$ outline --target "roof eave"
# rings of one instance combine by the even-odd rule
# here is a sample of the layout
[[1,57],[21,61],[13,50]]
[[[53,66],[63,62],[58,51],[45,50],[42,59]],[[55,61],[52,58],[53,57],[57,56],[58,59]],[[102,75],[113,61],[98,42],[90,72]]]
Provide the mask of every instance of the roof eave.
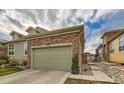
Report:
[[84,29],[84,25],[77,25],[79,26],[69,27],[60,29],[49,31],[45,33],[41,33],[29,36],[26,36],[25,39],[32,38],[36,37],[49,35],[53,34],[57,34],[67,32],[76,30],[80,30],[80,31]]

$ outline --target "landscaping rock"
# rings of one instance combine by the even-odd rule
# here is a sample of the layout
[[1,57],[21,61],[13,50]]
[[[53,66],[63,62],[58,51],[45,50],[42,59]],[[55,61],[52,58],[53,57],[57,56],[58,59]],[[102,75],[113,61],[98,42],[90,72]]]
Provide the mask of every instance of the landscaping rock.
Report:
[[[112,65],[107,64],[100,62],[102,63],[96,63],[97,66],[101,68],[101,70],[109,76],[115,81],[118,83],[123,83],[124,85],[124,70],[116,68],[114,64],[114,68]],[[117,65],[116,64],[116,66],[117,66]],[[124,68],[123,67],[123,69],[124,69]]]

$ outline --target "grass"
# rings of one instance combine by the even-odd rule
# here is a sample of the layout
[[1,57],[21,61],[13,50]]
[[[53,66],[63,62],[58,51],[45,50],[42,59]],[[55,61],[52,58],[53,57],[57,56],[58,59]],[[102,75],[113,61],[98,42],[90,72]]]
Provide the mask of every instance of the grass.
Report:
[[66,84],[114,84],[116,83],[109,82],[97,81],[86,80],[78,79],[73,79],[69,78],[63,83]]
[[14,73],[19,72],[23,70],[22,68],[14,67],[9,67],[7,68],[0,68],[0,76],[2,76]]

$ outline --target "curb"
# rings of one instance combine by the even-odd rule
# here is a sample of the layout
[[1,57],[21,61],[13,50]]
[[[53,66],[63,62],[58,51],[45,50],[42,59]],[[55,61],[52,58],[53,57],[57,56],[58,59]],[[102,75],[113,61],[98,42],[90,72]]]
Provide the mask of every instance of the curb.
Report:
[[60,81],[59,84],[64,84],[64,83],[70,75],[69,71],[68,73],[66,73]]

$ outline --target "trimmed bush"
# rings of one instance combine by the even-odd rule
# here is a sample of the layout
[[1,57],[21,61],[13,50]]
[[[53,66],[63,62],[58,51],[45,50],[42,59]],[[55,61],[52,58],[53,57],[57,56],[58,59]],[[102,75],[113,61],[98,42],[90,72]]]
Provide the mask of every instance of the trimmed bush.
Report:
[[27,60],[23,60],[22,62],[22,66],[27,66],[28,65],[28,61]]
[[11,66],[15,66],[19,65],[19,62],[14,58],[12,59],[10,59],[9,63]]
[[[0,60],[2,60],[3,64],[5,64],[9,63],[9,57],[4,55],[0,55]],[[4,63],[3,61],[4,59]],[[6,59],[6,63],[5,61]]]
[[7,64],[7,60],[0,60],[0,65],[5,64]]
[[79,60],[78,55],[75,55],[72,59],[72,65],[71,70],[72,68],[72,74],[79,74]]

